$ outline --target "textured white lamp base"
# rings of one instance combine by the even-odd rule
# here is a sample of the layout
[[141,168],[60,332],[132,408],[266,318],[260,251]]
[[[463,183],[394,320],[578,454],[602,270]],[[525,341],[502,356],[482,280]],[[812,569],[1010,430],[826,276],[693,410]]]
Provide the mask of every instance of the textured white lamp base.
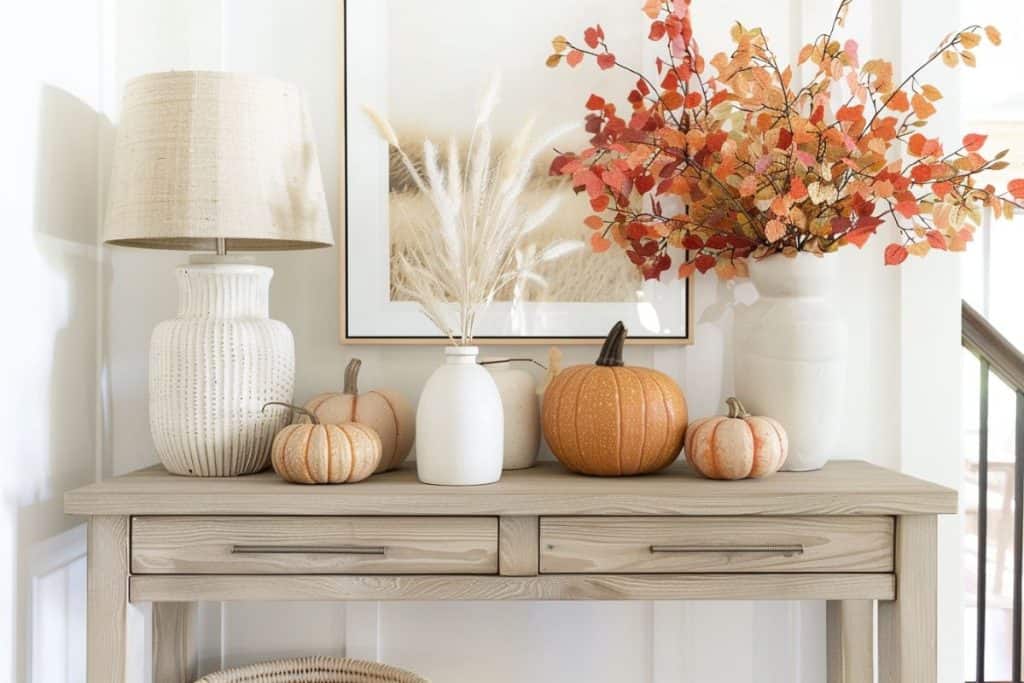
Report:
[[150,354],[150,425],[157,452],[163,465],[174,474],[197,476],[232,476],[262,471],[269,465],[272,440],[277,431],[290,421],[286,410],[261,411],[263,404],[273,401],[292,403],[294,386],[294,340],[286,324],[268,318],[269,284],[274,271],[267,267],[244,264],[205,264],[178,267],[179,305],[177,318],[160,323],[153,332]]

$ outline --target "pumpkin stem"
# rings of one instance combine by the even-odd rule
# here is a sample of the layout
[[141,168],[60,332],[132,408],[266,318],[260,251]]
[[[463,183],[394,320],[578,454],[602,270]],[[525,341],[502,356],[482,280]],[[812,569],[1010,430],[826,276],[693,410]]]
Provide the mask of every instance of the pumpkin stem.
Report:
[[623,323],[619,321],[613,327],[608,334],[604,342],[595,365],[607,367],[620,367],[624,365],[623,358],[623,347],[628,333]]
[[262,407],[261,412],[265,412],[265,409],[269,406],[277,406],[286,407],[297,413],[301,414],[309,418],[313,424],[320,424],[318,418],[311,412],[301,407],[282,402],[267,402]]
[[728,418],[745,418],[750,416],[750,414],[745,408],[740,400],[734,397],[730,397],[726,401],[728,408]]
[[361,365],[361,360],[357,358],[353,358],[348,364],[345,371],[343,393],[353,395],[358,394],[358,375]]

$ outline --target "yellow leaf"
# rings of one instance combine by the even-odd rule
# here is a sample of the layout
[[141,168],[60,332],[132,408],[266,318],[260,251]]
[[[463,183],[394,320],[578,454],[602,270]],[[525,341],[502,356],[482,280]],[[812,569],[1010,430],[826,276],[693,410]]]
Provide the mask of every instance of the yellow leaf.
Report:
[[994,26],[985,26],[985,33],[989,40],[992,44],[997,46],[1001,44],[1002,40],[1000,31]]
[[946,50],[942,56],[943,62],[949,67],[955,67],[959,63],[959,59],[957,53],[952,50]]
[[965,50],[960,53],[960,57],[964,64],[972,68],[976,67],[976,58],[974,54],[967,50]]
[[930,246],[927,241],[923,241],[919,242],[915,242],[906,248],[910,255],[917,256],[923,256],[929,252]]
[[546,61],[546,65],[550,68],[554,68],[558,66],[562,58],[562,54],[553,54],[548,57]]
[[943,96],[940,90],[934,86],[925,84],[921,88],[922,93],[929,101],[939,101]]
[[556,54],[560,54],[564,52],[568,47],[568,40],[563,36],[559,35],[552,39],[552,45],[553,49]]
[[978,46],[981,41],[981,36],[973,32],[963,32],[959,34],[959,40],[964,47],[968,49],[972,49]]

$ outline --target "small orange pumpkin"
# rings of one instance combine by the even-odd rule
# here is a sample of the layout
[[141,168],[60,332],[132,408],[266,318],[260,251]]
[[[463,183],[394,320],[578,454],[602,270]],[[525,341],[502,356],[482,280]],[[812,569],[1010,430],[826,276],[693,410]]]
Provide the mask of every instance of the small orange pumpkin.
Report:
[[776,472],[784,464],[788,451],[788,440],[785,430],[780,423],[772,418],[755,416],[749,414],[738,399],[730,398],[726,401],[729,412],[727,416],[716,416],[700,419],[689,426],[685,441],[685,450],[687,461],[702,474],[708,478],[730,480],[765,477]]
[[278,403],[268,404],[287,406],[309,418],[311,422],[290,424],[276,434],[271,449],[271,461],[274,469],[281,478],[291,483],[310,484],[330,484],[353,483],[364,480],[374,473],[382,457],[382,448],[380,436],[370,427],[352,422],[337,425],[319,423],[316,417],[303,409]]
[[319,394],[305,404],[305,409],[316,416],[321,423],[339,424],[349,422],[355,422],[369,426],[379,434],[382,443],[383,455],[377,468],[378,472],[388,471],[401,465],[411,451],[415,433],[415,414],[409,401],[401,393],[390,390],[373,390],[363,394],[358,393],[358,375],[362,362],[354,357],[346,367],[343,391]]
[[625,366],[621,357],[627,331],[620,321],[610,330],[595,365],[581,365],[568,368],[554,377],[543,394],[542,425],[545,438],[555,456],[571,471],[598,476],[636,475],[657,471],[672,463],[680,454],[687,425],[687,409],[684,395],[676,383],[666,375],[653,369]]

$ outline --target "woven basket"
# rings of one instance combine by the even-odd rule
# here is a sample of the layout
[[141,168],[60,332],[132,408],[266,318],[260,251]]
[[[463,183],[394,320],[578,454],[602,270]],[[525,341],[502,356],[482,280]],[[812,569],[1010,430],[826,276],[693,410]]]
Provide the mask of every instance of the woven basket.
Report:
[[407,671],[383,664],[358,660],[323,657],[313,657],[262,663],[210,674],[200,679],[195,683],[430,683],[426,679]]

